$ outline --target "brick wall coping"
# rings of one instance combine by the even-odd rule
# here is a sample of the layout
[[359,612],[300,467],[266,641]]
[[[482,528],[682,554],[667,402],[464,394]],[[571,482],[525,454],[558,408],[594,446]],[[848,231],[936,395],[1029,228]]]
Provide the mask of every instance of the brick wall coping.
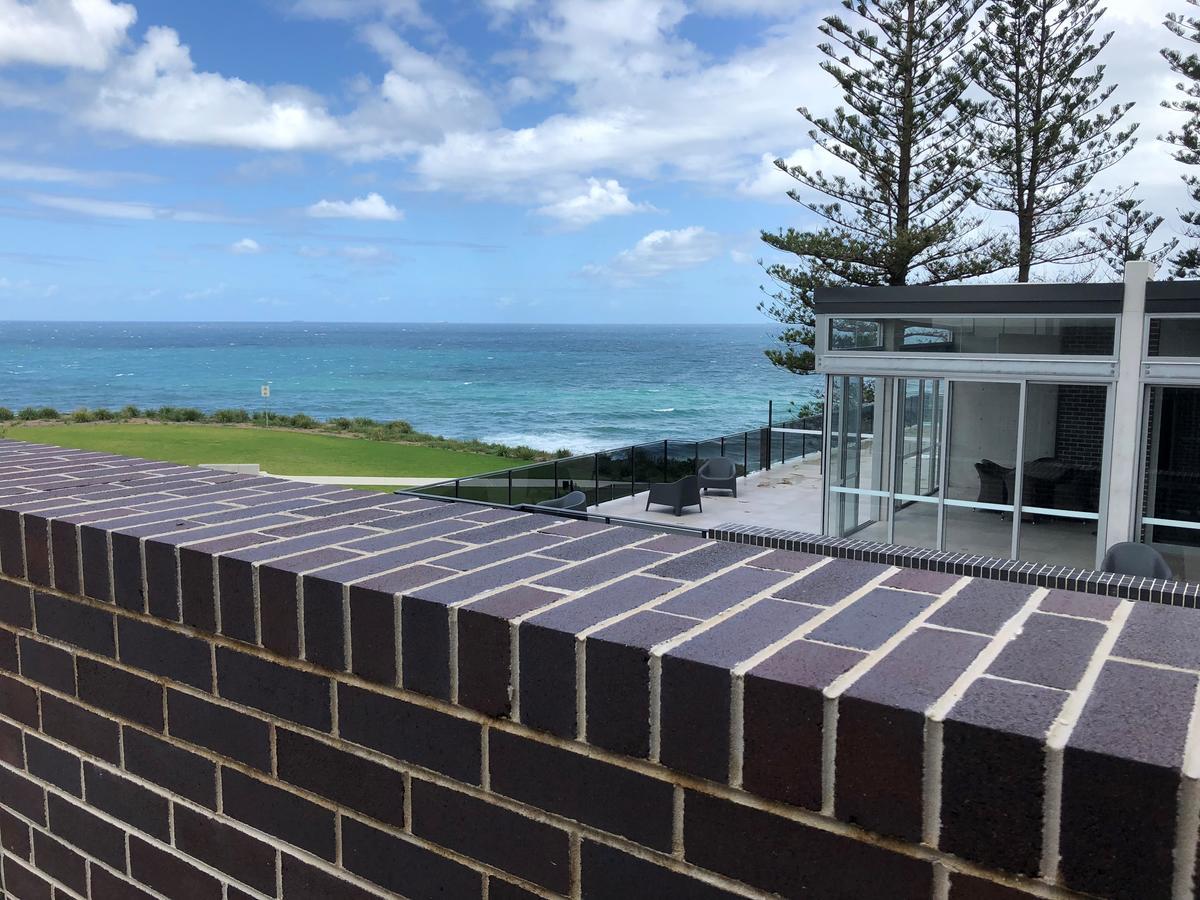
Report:
[[1131,576],[1060,565],[991,557],[954,551],[942,551],[862,540],[851,537],[838,538],[819,534],[731,523],[726,523],[709,530],[708,535],[714,539],[765,547],[883,563],[902,567],[1011,582],[1039,587],[1192,608],[1200,607],[1200,583]]
[[[1200,668],[1200,616],[1188,610],[895,563],[890,559],[732,543],[502,510],[310,485],[13,441],[0,441],[0,624],[70,642],[82,652],[134,665],[309,729],[355,742],[344,704],[360,683],[546,739],[676,786],[672,821],[628,821],[581,804],[575,781],[548,788],[538,806],[707,870],[729,897],[813,892],[831,861],[813,858],[784,885],[761,873],[799,845],[756,843],[736,856],[688,842],[687,822],[735,794],[742,809],[767,811],[889,852],[870,863],[871,877],[895,879],[895,896],[984,897],[964,885],[987,882],[990,897],[1097,895],[1147,898],[1191,895],[1200,827],[1200,715],[1195,714]],[[120,626],[150,620],[215,639],[211,676],[164,648],[139,647]],[[312,689],[298,697],[274,683],[271,659],[299,666]],[[115,615],[111,632],[64,611],[64,595]],[[467,758],[415,761],[477,785]],[[926,871],[895,864],[893,859],[923,861]],[[227,676],[242,695],[224,693]]]

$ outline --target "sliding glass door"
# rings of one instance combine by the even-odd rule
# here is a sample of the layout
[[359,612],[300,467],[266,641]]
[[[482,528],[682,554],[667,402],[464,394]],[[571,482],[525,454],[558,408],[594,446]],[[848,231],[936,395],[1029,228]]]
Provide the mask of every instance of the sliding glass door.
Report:
[[1147,388],[1144,442],[1145,464],[1140,540],[1153,546],[1163,554],[1176,576],[1188,581],[1200,580],[1200,387],[1151,385]]
[[[1104,384],[1064,384],[913,377],[879,378],[835,376],[830,378],[830,415],[827,532],[834,535],[999,558],[1017,558],[1089,568],[1096,564],[1102,476],[1108,436],[1109,388]],[[1193,533],[1200,552],[1200,526]]]

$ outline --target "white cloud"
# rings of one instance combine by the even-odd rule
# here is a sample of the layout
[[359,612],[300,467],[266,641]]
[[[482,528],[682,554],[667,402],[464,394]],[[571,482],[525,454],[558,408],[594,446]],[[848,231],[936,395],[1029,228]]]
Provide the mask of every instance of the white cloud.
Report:
[[141,220],[167,220],[185,222],[211,222],[222,221],[221,217],[206,213],[158,206],[140,201],[122,201],[55,195],[35,194],[28,197],[29,201],[43,207],[98,218]]
[[127,3],[114,4],[109,0],[35,0],[31,3],[18,0],[0,0],[0,65],[21,64],[70,67],[98,71],[106,67],[112,54],[125,39],[127,31],[136,19],[136,9]]
[[566,228],[580,228],[606,217],[624,215],[645,211],[653,211],[653,207],[646,204],[636,204],[630,200],[626,189],[615,179],[601,181],[595,178],[588,178],[587,189],[584,193],[569,196],[537,209],[538,213],[558,220]]
[[213,286],[184,293],[182,299],[190,301],[206,299],[224,294],[227,289],[227,285],[223,282]]
[[111,173],[89,172],[62,167],[38,164],[32,164],[0,160],[0,180],[23,182],[97,184],[107,181],[114,177]]
[[251,255],[260,254],[263,250],[262,246],[254,239],[247,237],[234,242],[230,247],[230,251],[236,255]]
[[307,208],[308,215],[317,218],[341,218],[382,221],[397,221],[403,218],[403,212],[390,204],[380,194],[372,192],[365,197],[347,201],[334,201],[323,199]]
[[340,256],[353,262],[362,263],[384,264],[393,261],[393,255],[388,251],[375,245],[354,245],[341,248],[338,252]]
[[296,0],[292,7],[292,12],[297,15],[312,18],[346,20],[370,18],[377,17],[398,19],[411,24],[428,25],[431,21],[421,8],[420,0]]
[[719,236],[698,225],[676,230],[655,230],[639,240],[634,247],[621,252],[607,265],[589,265],[584,267],[584,274],[609,278],[619,283],[629,283],[635,280],[656,277],[676,270],[696,267],[718,256],[722,250]]
[[188,47],[180,43],[178,34],[170,28],[151,27],[136,52],[121,59],[103,79],[91,106],[84,113],[85,120],[93,126],[123,132],[147,141],[165,143],[190,143],[275,150],[334,148],[344,145],[349,139],[344,129],[308,91],[285,85],[269,89],[238,79],[196,70]]

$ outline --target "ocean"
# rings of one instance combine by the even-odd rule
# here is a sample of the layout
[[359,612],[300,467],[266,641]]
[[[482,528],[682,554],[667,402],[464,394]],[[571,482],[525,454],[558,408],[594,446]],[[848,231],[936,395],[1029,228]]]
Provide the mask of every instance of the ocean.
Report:
[[[739,431],[766,422],[768,399],[783,404],[808,401],[820,392],[820,378],[793,375],[771,366],[761,351],[772,344],[774,331],[769,324],[727,326],[230,323],[0,323],[0,407],[52,406],[64,412],[80,407],[190,405],[208,411],[229,406],[283,413],[303,412],[322,419],[339,415],[408,420],[419,430],[442,435],[581,452],[664,438],[694,439]],[[270,400],[260,397],[260,387],[270,383]]]

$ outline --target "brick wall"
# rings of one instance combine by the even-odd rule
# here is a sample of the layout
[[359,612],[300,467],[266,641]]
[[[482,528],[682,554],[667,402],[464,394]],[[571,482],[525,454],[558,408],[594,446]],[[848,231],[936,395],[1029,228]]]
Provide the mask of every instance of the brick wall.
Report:
[[487,898],[997,898],[1091,894],[1145,898],[1187,895],[1195,869],[1200,787],[1182,772],[1200,668],[1200,618],[1189,611],[889,566],[454,504],[301,485],[0,441],[0,879],[9,898]]
[[1058,389],[1054,456],[1058,459],[1086,467],[1097,473],[1104,456],[1104,449],[1107,385],[1061,384]]

